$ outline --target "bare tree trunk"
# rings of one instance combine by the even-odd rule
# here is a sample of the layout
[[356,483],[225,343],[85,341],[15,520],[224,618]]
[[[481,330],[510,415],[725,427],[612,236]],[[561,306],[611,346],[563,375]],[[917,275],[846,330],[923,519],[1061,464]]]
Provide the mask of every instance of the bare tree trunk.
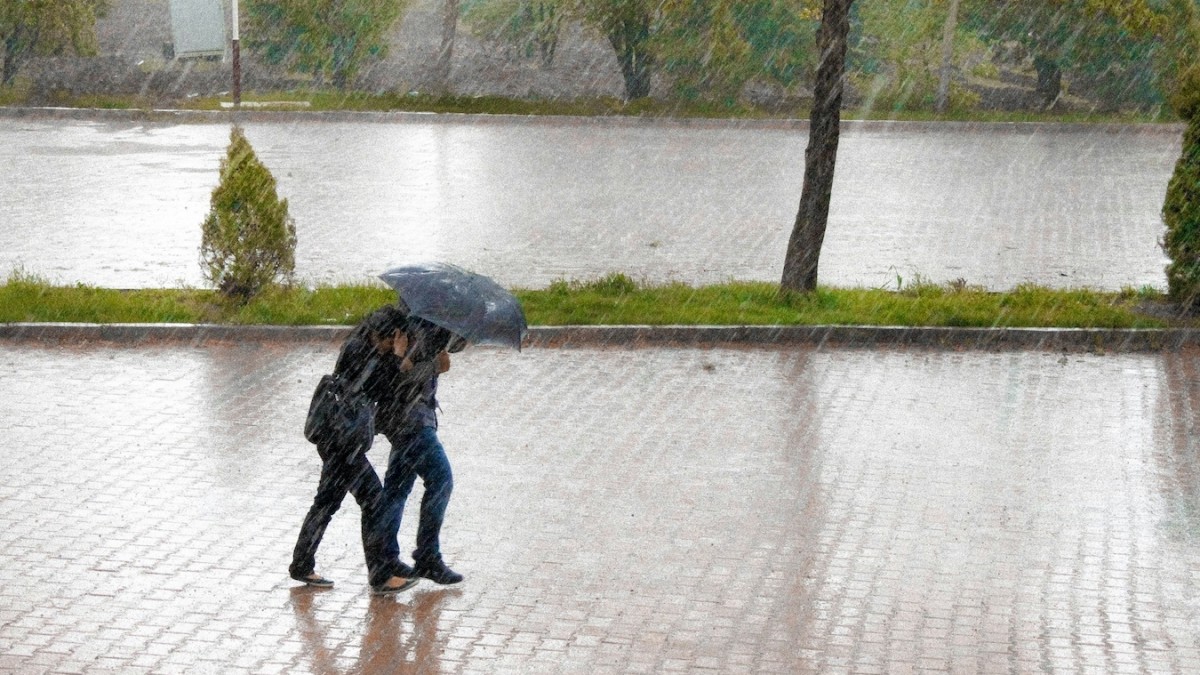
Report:
[[434,67],[434,89],[439,93],[449,93],[449,86],[450,70],[458,20],[460,0],[446,0],[443,17],[441,39],[439,49]]
[[0,86],[6,86],[10,84],[15,77],[18,65],[17,57],[6,46],[5,53],[0,55],[4,59],[2,69],[0,72]]
[[23,40],[28,40],[27,30],[18,24],[2,45],[4,53],[0,55],[3,59],[3,66],[0,72],[0,85],[6,86],[12,83],[19,69],[22,56],[21,44]]
[[1037,79],[1036,92],[1042,105],[1046,108],[1051,108],[1057,102],[1062,90],[1062,72],[1056,58],[1039,53],[1034,59],[1034,65],[1037,72]]
[[936,105],[936,110],[940,113],[945,112],[948,103],[950,78],[953,53],[953,39],[956,31],[959,0],[950,0],[949,11],[944,26],[942,59]]
[[654,61],[647,48],[651,37],[651,17],[647,14],[638,14],[630,17],[625,17],[607,27],[607,37],[616,54],[625,85],[627,102],[646,97],[650,94],[652,71]]
[[781,284],[783,290],[810,292],[816,289],[819,258],[827,224],[840,130],[840,119],[849,28],[849,12],[854,0],[824,0],[823,14],[818,37],[818,46],[821,55],[815,81],[813,106],[810,121],[809,143],[805,155],[805,170],[800,204],[787,249]]

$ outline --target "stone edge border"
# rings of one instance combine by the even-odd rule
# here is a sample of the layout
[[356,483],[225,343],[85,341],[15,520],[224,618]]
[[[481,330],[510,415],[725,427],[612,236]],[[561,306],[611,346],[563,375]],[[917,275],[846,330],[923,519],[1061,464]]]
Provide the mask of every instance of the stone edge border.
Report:
[[[532,123],[561,126],[586,126],[734,129],[808,130],[809,120],[804,118],[769,119],[654,117],[616,115],[606,116],[528,115],[391,111],[325,111],[244,109],[234,110],[146,109],[118,109],[0,106],[0,119],[115,121],[182,124],[187,123],[320,122],[508,124]],[[1182,135],[1186,125],[1177,122],[1149,123],[1098,122],[1094,123],[1054,122],[918,121],[898,120],[847,120],[842,121],[843,131],[890,131],[923,132],[938,130],[1005,132],[1101,132],[1115,134],[1157,134]]]
[[[616,347],[621,348],[656,347],[778,346],[885,347],[919,347],[954,350],[1028,350],[1085,352],[1161,352],[1200,346],[1200,329],[1090,329],[907,327],[885,326],[657,326],[635,325],[631,326],[539,326],[530,328],[523,346],[534,348]],[[163,343],[200,345],[230,343],[340,343],[349,334],[351,326],[244,326],[205,324],[97,324],[75,323],[0,323],[0,341],[42,344],[108,344],[126,346]]]

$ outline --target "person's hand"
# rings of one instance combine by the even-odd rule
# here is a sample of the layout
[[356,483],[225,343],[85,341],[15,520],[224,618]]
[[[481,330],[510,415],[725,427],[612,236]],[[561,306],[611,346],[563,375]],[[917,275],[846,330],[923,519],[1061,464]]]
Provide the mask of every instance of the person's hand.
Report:
[[437,372],[440,374],[447,372],[450,368],[450,359],[448,351],[440,351],[436,357]]
[[393,353],[402,360],[399,367],[401,372],[407,372],[413,369],[414,364],[408,354],[409,341],[406,333],[399,330],[395,332],[393,340]]

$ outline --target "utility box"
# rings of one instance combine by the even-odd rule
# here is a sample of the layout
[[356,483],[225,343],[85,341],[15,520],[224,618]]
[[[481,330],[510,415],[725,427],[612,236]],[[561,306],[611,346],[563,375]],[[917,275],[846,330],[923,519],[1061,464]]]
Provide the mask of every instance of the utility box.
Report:
[[170,0],[169,4],[174,52],[175,58],[223,58],[228,45],[224,4],[223,0]]

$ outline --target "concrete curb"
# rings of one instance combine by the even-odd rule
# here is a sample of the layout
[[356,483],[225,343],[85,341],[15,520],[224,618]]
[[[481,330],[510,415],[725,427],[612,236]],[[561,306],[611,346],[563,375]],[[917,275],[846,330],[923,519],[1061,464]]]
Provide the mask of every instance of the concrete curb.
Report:
[[[1200,329],[1104,329],[821,326],[593,326],[531,327],[524,346],[534,348],[615,347],[619,348],[748,346],[752,347],[823,346],[876,348],[885,347],[918,347],[951,350],[1024,350],[1117,353],[1173,351],[1200,346]],[[200,345],[230,343],[315,343],[338,344],[351,332],[351,326],[241,326],[202,324],[94,324],[72,323],[0,323],[0,341],[40,344],[107,344],[127,346],[162,343]]]
[[[599,126],[614,127],[791,130],[807,131],[810,121],[802,118],[776,119],[693,118],[649,117],[615,115],[601,116],[525,115],[383,111],[322,111],[243,109],[236,110],[134,109],[105,109],[49,107],[0,107],[0,119],[29,119],[150,122],[175,124],[194,123],[310,122],[407,123],[490,124],[532,124],[562,126]],[[843,120],[841,124],[844,132],[869,131],[923,132],[935,131],[985,132],[1101,132],[1113,134],[1156,134],[1181,135],[1186,127],[1180,123],[1127,123],[1009,122],[859,120]]]

